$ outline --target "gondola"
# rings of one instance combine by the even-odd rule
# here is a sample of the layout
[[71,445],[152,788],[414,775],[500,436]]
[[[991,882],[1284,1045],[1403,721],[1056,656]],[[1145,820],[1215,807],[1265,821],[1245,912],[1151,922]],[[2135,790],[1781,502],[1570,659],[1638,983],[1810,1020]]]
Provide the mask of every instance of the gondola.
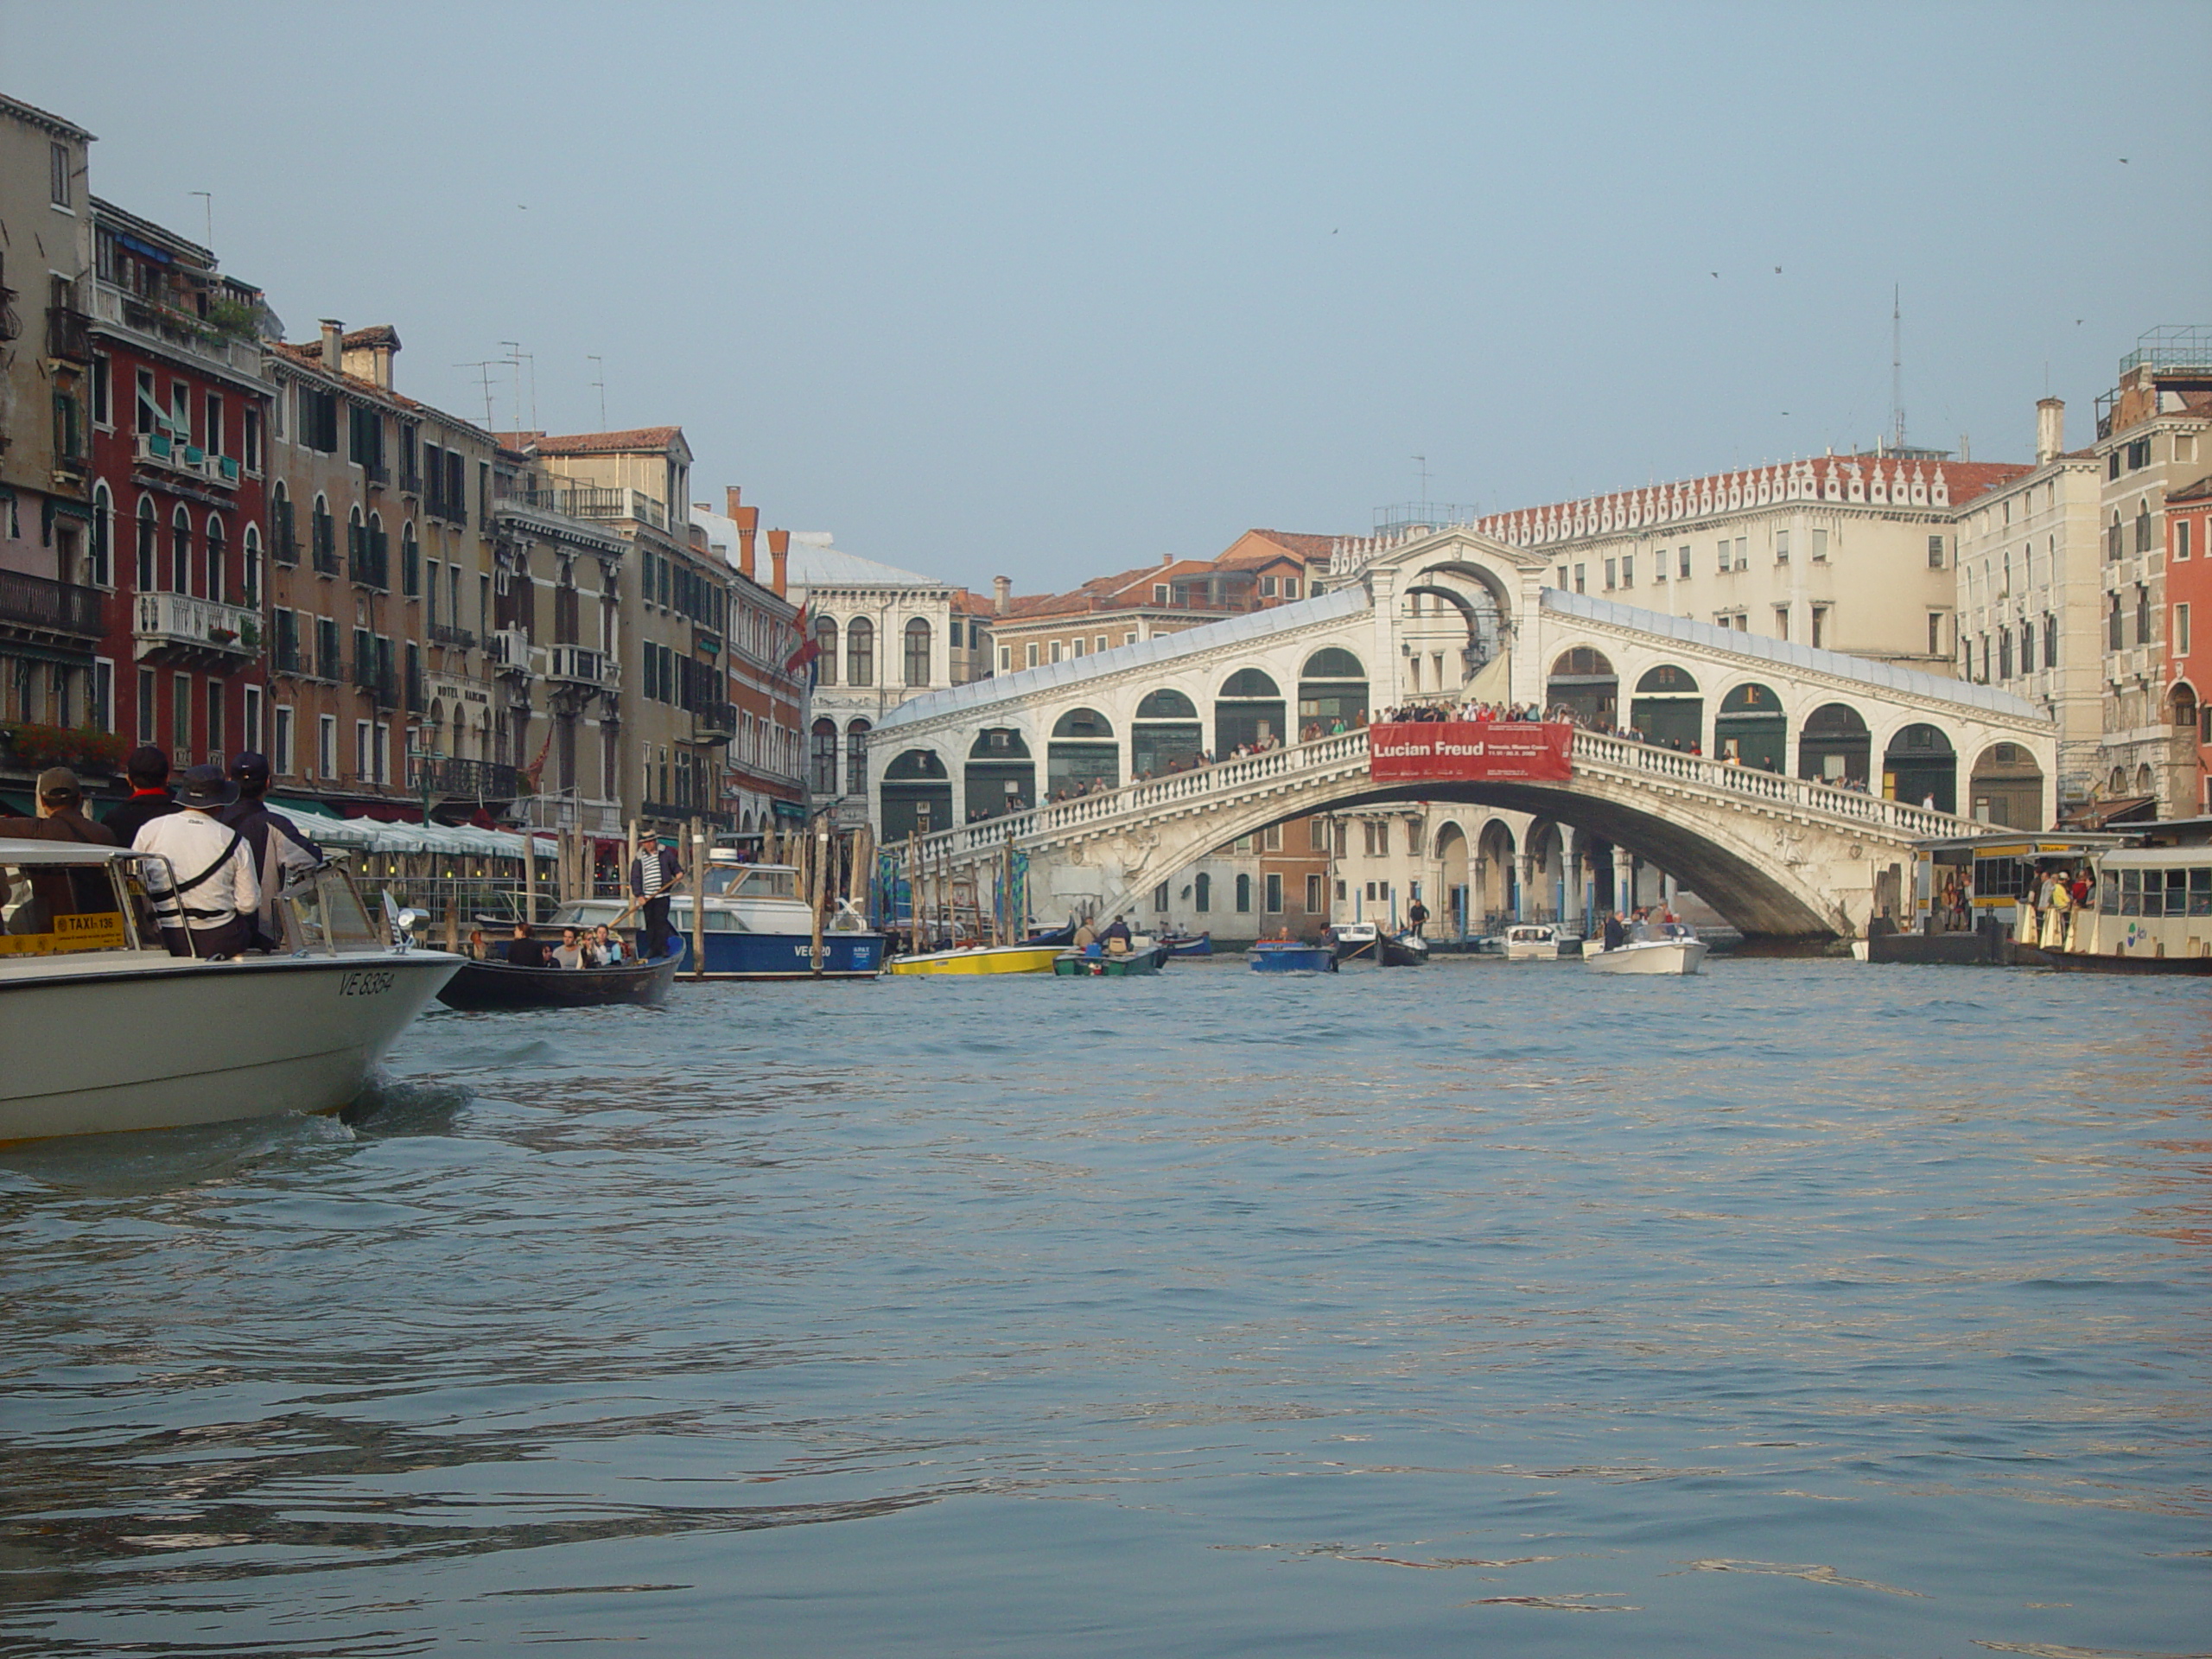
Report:
[[531,1008],[563,1008],[614,1005],[658,1006],[664,1000],[683,955],[682,949],[656,958],[588,969],[519,967],[495,960],[467,962],[438,994],[439,1000],[454,1009],[465,1011],[509,1011]]
[[1382,935],[1378,941],[1383,965],[1395,967],[1423,964],[1429,960],[1430,946],[1417,934],[1408,931],[1402,933]]
[[1195,937],[1173,931],[1164,931],[1157,936],[1160,944],[1166,947],[1170,958],[1200,958],[1211,957],[1214,952],[1210,931],[1202,932]]

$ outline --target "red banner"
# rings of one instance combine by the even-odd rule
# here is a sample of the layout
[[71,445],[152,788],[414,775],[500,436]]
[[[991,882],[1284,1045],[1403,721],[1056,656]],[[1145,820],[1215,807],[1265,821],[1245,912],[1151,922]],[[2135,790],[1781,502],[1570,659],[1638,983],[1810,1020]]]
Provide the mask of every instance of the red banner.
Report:
[[1452,721],[1376,725],[1370,728],[1370,773],[1376,782],[1460,781],[1565,781],[1570,777],[1573,727],[1566,723]]

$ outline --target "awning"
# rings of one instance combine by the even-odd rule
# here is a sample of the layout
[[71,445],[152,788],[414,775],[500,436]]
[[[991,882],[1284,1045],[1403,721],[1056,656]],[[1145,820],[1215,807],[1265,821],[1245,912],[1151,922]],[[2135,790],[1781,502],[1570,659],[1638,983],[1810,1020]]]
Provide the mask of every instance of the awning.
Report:
[[304,801],[271,796],[266,804],[296,817],[308,815],[336,819],[342,816],[325,803]]
[[2098,830],[2116,823],[2148,821],[2156,819],[2158,801],[2156,796],[2145,796],[2088,803],[2068,814],[2063,822],[2065,827]]
[[779,799],[773,799],[771,804],[774,816],[804,824],[807,820],[808,815],[804,808],[793,803]]

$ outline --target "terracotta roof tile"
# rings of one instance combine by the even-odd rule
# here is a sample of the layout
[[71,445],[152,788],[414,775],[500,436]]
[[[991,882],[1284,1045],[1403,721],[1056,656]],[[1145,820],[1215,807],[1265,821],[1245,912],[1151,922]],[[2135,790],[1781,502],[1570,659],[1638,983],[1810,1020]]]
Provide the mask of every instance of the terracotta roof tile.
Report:
[[532,443],[540,455],[567,455],[665,449],[681,436],[680,426],[660,426],[616,431],[559,435],[519,434],[512,435],[523,443]]

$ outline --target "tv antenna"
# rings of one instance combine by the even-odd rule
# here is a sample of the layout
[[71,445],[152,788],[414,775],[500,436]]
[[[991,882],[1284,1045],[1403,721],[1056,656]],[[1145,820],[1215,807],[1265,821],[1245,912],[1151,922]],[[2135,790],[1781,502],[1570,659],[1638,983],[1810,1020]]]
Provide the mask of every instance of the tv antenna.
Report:
[[602,431],[607,429],[607,420],[603,357],[594,354],[588,354],[588,360],[594,365],[598,378],[590,383],[599,392],[600,427]]
[[1428,501],[1430,473],[1427,466],[1425,454],[1411,456],[1416,464],[1420,486],[1419,500],[1424,505]]
[[[517,430],[537,430],[537,416],[534,354],[523,353],[518,342],[504,340],[499,343],[509,349],[505,360],[511,366],[514,375],[515,423]],[[530,423],[525,428],[522,420],[524,366],[529,365],[530,385]]]
[[1893,288],[1892,344],[1892,385],[1893,449],[1901,452],[1906,446],[1906,418],[1902,397],[1901,306],[1901,284]]
[[477,369],[480,373],[485,408],[484,428],[488,432],[493,429],[493,393],[490,380],[489,369],[502,359],[486,359],[454,365],[456,369]]
[[213,253],[212,210],[213,196],[211,191],[199,190],[188,193],[191,196],[203,200],[205,245]]

